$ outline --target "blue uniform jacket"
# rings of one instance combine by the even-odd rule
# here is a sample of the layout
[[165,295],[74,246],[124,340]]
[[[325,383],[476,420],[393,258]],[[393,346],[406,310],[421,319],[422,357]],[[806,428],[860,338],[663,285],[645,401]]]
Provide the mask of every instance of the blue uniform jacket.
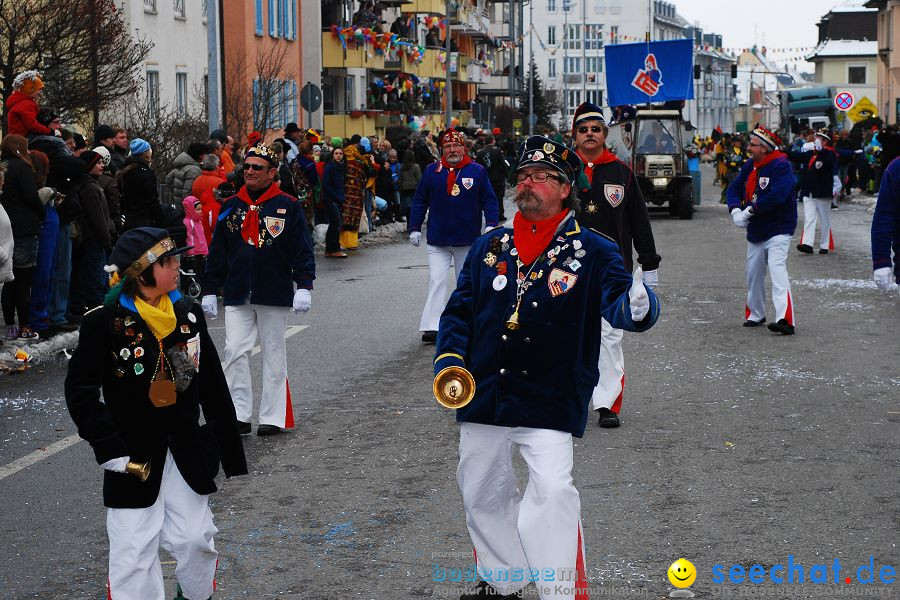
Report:
[[456,184],[461,192],[456,196],[447,193],[448,170],[439,162],[428,165],[418,185],[412,202],[409,231],[420,231],[427,212],[430,216],[426,238],[428,244],[438,246],[470,246],[481,233],[483,212],[486,225],[492,228],[498,224],[498,202],[484,167],[475,162],[470,162],[456,172]]
[[295,282],[298,288],[312,289],[315,272],[314,252],[302,206],[294,197],[283,193],[278,193],[259,205],[259,246],[250,245],[242,237],[241,228],[250,203],[240,197],[246,194],[246,188],[242,188],[239,194],[226,200],[222,206],[209,248],[203,287],[205,294],[215,294],[224,287],[224,305],[244,305],[248,300],[252,304],[275,306],[292,306]]
[[900,234],[900,159],[893,159],[882,176],[871,228],[871,238],[873,269],[891,267],[891,249],[893,248],[895,259],[894,270],[896,281],[900,281]]
[[[751,200],[754,210],[747,227],[747,240],[754,243],[763,242],[777,235],[793,235],[797,222],[797,207],[793,193],[794,179],[788,158],[780,157],[759,169],[756,188]],[[756,164],[752,161],[747,161],[742,167],[738,176],[727,188],[727,201],[729,212],[736,208],[745,208],[744,197],[747,178]]]
[[826,147],[821,150],[802,153],[802,159],[807,167],[804,172],[805,182],[802,187],[812,198],[833,198],[833,176],[839,172],[839,163],[836,154],[832,148]]
[[[592,392],[599,379],[598,364],[601,341],[601,316],[614,327],[631,331],[646,331],[656,322],[661,308],[655,295],[648,289],[651,306],[647,317],[638,324],[631,319],[628,292],[633,280],[624,267],[616,244],[611,239],[582,227],[570,216],[531,271],[539,274],[523,295],[519,313],[520,329],[513,331],[504,326],[516,307],[516,259],[512,228],[495,229],[476,240],[468,254],[456,287],[440,319],[434,373],[452,365],[464,366],[473,374],[477,388],[472,402],[457,411],[457,421],[504,426],[518,426],[558,430],[582,437],[586,424]],[[487,253],[496,249],[497,262],[492,265]],[[554,260],[546,254],[558,249]]]

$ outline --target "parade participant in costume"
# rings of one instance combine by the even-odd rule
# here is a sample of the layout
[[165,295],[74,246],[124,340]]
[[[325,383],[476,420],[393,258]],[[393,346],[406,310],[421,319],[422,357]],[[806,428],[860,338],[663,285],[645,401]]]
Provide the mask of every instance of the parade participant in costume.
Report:
[[[630,167],[618,159],[605,145],[607,129],[600,107],[584,102],[576,110],[573,122],[576,151],[585,165],[584,171],[588,186],[578,192],[581,210],[578,219],[581,224],[609,236],[618,243],[626,270],[632,271],[632,245],[636,249],[646,285],[655,287],[658,282],[658,268],[661,258],[657,253],[648,213],[640,188]],[[621,410],[625,381],[624,356],[622,349],[623,330],[612,327],[603,319],[603,338],[599,364],[600,378],[592,398],[592,407],[598,414],[600,427],[616,427],[620,425],[619,414]]]
[[429,268],[429,286],[427,299],[420,321],[423,342],[432,343],[436,342],[439,320],[446,301],[447,289],[447,273],[452,259],[457,276],[470,247],[482,231],[482,213],[487,227],[496,227],[498,223],[498,201],[485,168],[470,159],[465,150],[465,136],[456,130],[448,130],[441,136],[442,161],[427,166],[413,197],[409,227],[411,244],[418,247],[422,239],[421,227],[428,213],[427,241]]
[[271,149],[260,143],[248,150],[243,166],[245,185],[221,207],[207,258],[202,303],[203,311],[212,318],[217,315],[216,291],[224,287],[225,321],[226,338],[224,368],[242,434],[249,434],[253,403],[250,367],[250,354],[258,336],[263,356],[262,393],[260,402],[258,435],[272,435],[294,426],[291,395],[287,377],[285,332],[287,318],[291,308],[296,312],[307,312],[311,307],[311,293],[315,272],[313,248],[302,209],[296,199],[281,192],[275,179],[279,164]]
[[748,244],[746,274],[748,291],[744,327],[755,327],[765,323],[765,274],[767,265],[772,284],[772,292],[777,322],[767,324],[769,330],[787,335],[795,333],[794,307],[786,264],[788,247],[797,223],[796,203],[793,197],[793,177],[790,164],[784,154],[777,149],[782,141],[768,129],[758,126],[752,131],[748,148],[752,159],[742,167],[740,174],[727,189],[727,202],[735,225],[747,229]]
[[300,143],[298,147],[298,155],[290,165],[291,172],[296,192],[296,196],[301,202],[307,224],[312,229],[314,222],[314,209],[318,204],[320,193],[320,183],[315,162],[312,157],[312,142],[307,140]]
[[824,129],[816,132],[812,147],[803,152],[800,159],[807,166],[803,171],[804,180],[802,187],[805,192],[803,199],[804,224],[797,250],[803,253],[812,254],[817,220],[821,222],[820,245],[819,254],[827,254],[834,249],[834,241],[831,226],[830,209],[835,190],[840,191],[839,176],[837,183],[835,173],[839,171],[839,165],[836,153],[831,146],[831,135]]
[[[887,292],[897,289],[896,283],[900,283],[900,158],[892,160],[883,175],[871,227],[871,240],[874,280],[879,289]],[[894,256],[892,269],[891,251],[893,251]]]
[[[214,479],[221,463],[227,478],[248,473],[235,415],[218,355],[200,308],[182,299],[178,291],[179,255],[188,248],[177,248],[165,230],[141,227],[127,231],[119,239],[110,256],[111,289],[103,305],[84,315],[79,343],[70,360],[65,385],[66,403],[81,437],[91,444],[97,462],[104,470],[103,495],[109,540],[109,597],[118,600],[163,600],[165,590],[159,559],[160,546],[173,554],[177,560],[176,579],[189,600],[207,599],[212,595],[218,555],[212,539],[216,531],[208,505],[208,495],[217,490]],[[150,466],[146,481],[135,473],[136,462]],[[205,425],[199,422],[201,408]]]
[[[586,597],[586,582],[579,495],[572,481],[573,437],[582,437],[588,418],[592,392],[597,382],[603,317],[614,327],[645,332],[659,317],[659,304],[653,292],[645,287],[639,272],[633,277],[625,269],[614,240],[580,226],[573,216],[578,200],[572,185],[583,167],[575,152],[542,136],[532,136],[521,147],[517,164],[516,213],[513,228],[496,229],[476,240],[465,262],[457,285],[440,320],[434,372],[453,366],[469,369],[475,381],[474,399],[456,412],[460,430],[458,478],[480,579],[477,592],[460,597],[467,600],[493,594],[512,595],[529,583],[513,577],[513,572],[541,572],[539,590],[541,599]],[[518,447],[529,468],[529,480],[523,495],[519,495],[512,460],[512,448]]]
[[345,170],[345,190],[344,201],[341,207],[342,219],[342,226],[339,238],[341,247],[346,250],[356,250],[359,244],[359,229],[363,212],[365,188],[372,169],[369,162],[363,159],[358,144],[352,142],[344,148]]

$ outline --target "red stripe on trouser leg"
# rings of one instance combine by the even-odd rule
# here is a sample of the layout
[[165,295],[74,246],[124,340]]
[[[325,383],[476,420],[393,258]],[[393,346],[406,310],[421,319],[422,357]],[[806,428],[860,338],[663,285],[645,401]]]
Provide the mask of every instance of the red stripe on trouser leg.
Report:
[[745,306],[745,320],[749,320],[751,315],[751,312],[748,305],[746,303]]
[[289,381],[286,380],[286,401],[285,424],[285,428],[289,429],[294,427],[294,420],[293,415],[291,395],[289,385]]
[[217,572],[219,561],[217,557],[214,573],[213,583],[212,584],[213,590],[215,593],[217,586],[217,582],[215,577],[215,573]]
[[473,556],[476,568],[477,571],[478,558],[477,560],[477,551],[473,546]]
[[785,314],[785,319],[790,325],[794,326],[794,321],[792,305],[792,301],[790,292],[788,292],[787,297],[787,308]]
[[111,593],[111,586],[109,580],[109,578],[107,584],[108,600],[112,600]]
[[620,411],[623,398],[624,388],[625,382],[625,378],[624,373],[621,378],[620,388],[620,392],[615,401],[610,409],[611,412],[618,414]]
[[835,248],[833,236],[833,232],[829,230],[829,244],[828,249],[832,252]]
[[587,600],[589,597],[588,583],[586,578],[581,527],[579,523],[578,532],[576,564],[577,577],[575,595],[580,600]]

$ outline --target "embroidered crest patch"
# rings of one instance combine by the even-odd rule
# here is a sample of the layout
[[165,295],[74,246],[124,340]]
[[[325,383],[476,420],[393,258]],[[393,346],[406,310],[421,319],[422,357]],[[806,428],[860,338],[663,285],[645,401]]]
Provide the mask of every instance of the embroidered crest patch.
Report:
[[624,186],[613,184],[604,184],[604,196],[613,208],[617,207],[622,201],[624,197]]
[[758,181],[760,189],[764,189],[768,186],[770,178],[768,177],[760,177]]
[[577,276],[562,269],[556,268],[550,274],[548,278],[548,287],[552,296],[555,297],[570,291],[577,281]]
[[283,218],[269,217],[265,217],[265,223],[266,229],[272,237],[278,237],[284,230],[286,220]]
[[461,182],[464,188],[468,190],[469,189],[471,189],[474,183],[474,179],[472,178],[467,178],[463,177],[465,178],[461,178]]

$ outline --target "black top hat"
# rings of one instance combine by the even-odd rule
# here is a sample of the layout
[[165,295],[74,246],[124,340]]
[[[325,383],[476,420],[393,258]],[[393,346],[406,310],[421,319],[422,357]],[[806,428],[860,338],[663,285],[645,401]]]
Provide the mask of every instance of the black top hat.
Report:
[[113,249],[110,256],[110,265],[104,269],[108,272],[118,272],[121,279],[132,279],[136,277],[148,267],[161,258],[180,254],[190,250],[192,246],[177,248],[168,231],[162,229],[150,227],[140,227],[126,231],[120,236]]
[[284,128],[284,132],[285,134],[290,133],[297,132],[301,131],[297,124],[293,122],[289,122]]
[[544,136],[531,136],[520,145],[518,152],[517,171],[527,167],[536,166],[546,166],[558,171],[567,177],[570,183],[574,183],[582,170],[583,164],[576,152],[559,143],[555,142]]

